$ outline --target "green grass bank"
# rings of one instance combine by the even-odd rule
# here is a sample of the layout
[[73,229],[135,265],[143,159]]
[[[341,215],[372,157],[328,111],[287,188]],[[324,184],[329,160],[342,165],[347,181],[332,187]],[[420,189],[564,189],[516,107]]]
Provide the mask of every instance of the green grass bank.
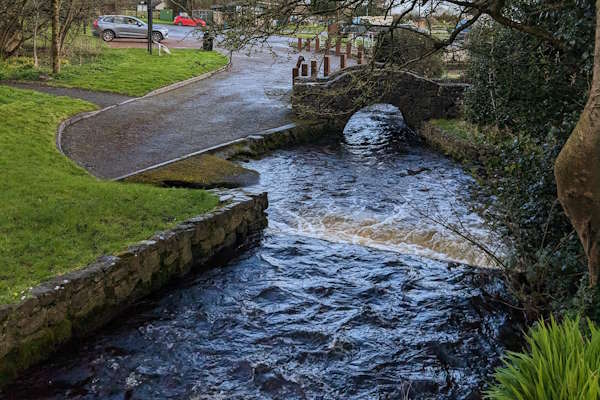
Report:
[[[115,253],[131,243],[150,237],[154,232],[171,227],[184,220],[213,208],[217,205],[218,199],[205,191],[159,188],[146,185],[109,182],[97,180],[58,152],[55,146],[55,133],[61,120],[78,113],[95,109],[92,104],[65,97],[57,97],[31,91],[0,86],[0,117],[3,121],[0,131],[0,167],[3,176],[0,182],[0,303],[13,302],[26,295],[29,288],[52,277],[84,266],[101,255]],[[95,85],[92,78],[89,85]]]
[[461,119],[435,119],[424,123],[419,131],[421,135],[429,145],[436,149],[457,160],[469,162],[482,162],[490,149],[480,128]]
[[[215,70],[227,64],[229,58],[217,52],[205,52],[193,49],[177,49],[171,50],[172,54],[159,56],[156,51],[151,55],[144,49],[112,49],[102,45],[96,54],[88,51],[84,57],[66,60],[59,74],[51,75],[48,67],[43,65],[39,68],[34,67],[33,60],[28,57],[21,57],[0,61],[0,80],[38,81],[43,76],[48,75],[52,78],[45,83],[53,86],[81,88],[90,90],[110,92],[133,96],[141,96],[153,90]],[[91,41],[100,39],[87,38]]]

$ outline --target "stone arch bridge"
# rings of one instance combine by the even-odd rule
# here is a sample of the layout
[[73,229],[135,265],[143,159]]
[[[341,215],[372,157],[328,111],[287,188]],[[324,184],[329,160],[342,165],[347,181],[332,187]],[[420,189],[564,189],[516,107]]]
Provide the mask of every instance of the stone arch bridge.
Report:
[[450,118],[458,116],[460,106],[467,84],[459,83],[441,83],[398,69],[385,69],[368,65],[359,65],[343,69],[325,78],[295,78],[292,95],[292,109],[297,118],[304,120],[313,120],[326,121],[335,128],[342,129],[354,112],[366,106],[377,103],[389,103],[400,109],[408,126],[412,128],[419,128],[423,121],[438,118]]

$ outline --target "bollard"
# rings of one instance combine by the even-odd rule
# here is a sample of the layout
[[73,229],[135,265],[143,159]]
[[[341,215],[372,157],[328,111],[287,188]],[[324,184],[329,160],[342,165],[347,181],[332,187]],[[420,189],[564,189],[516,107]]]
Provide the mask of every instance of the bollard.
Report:
[[310,39],[307,39],[306,42],[306,49],[309,53],[311,50],[311,48]]
[[308,75],[308,64],[304,63],[303,63],[301,67],[301,73],[302,77],[307,77]]
[[318,53],[320,50],[320,40],[319,36],[316,36],[315,41],[315,53]]
[[357,64],[361,65],[363,61],[362,58],[362,52],[359,50],[357,53]]
[[292,70],[292,79],[294,82],[295,78],[297,78],[299,73],[299,69],[296,67],[295,66]]
[[316,78],[317,76],[317,61],[315,60],[311,60],[311,77]]
[[338,37],[337,41],[336,42],[335,51],[335,55],[338,56],[341,54],[341,38]]
[[346,66],[346,55],[344,54],[340,54],[340,69],[344,69]]
[[346,56],[349,60],[352,56],[352,42],[350,41],[349,40],[346,44]]
[[298,39],[298,45],[297,50],[300,51],[302,50],[302,38],[298,38],[297,41]]
[[330,65],[330,60],[328,55],[326,55],[323,60],[324,64],[324,75],[325,77],[329,75]]

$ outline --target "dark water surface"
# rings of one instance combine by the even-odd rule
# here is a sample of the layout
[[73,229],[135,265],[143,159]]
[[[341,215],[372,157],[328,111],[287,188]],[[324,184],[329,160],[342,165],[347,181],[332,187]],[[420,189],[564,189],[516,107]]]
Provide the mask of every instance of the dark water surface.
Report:
[[482,240],[492,242],[480,218],[467,207],[473,183],[453,162],[417,146],[394,109],[381,105],[360,113],[349,123],[343,142],[279,152],[248,165],[262,173],[260,188],[270,192],[269,226],[260,244],[225,266],[198,274],[185,282],[143,302],[89,340],[64,350],[49,362],[31,370],[5,394],[14,399],[378,399],[476,399],[504,349],[500,338],[511,334],[508,313],[497,299],[504,296],[502,285],[490,275],[445,259],[483,265],[489,263],[476,249],[431,220],[442,218],[449,224],[460,224]]

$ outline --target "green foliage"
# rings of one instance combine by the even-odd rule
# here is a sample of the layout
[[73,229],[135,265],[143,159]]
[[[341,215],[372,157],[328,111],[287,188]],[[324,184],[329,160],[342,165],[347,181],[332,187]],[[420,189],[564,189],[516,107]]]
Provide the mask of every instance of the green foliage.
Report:
[[155,232],[169,227],[190,217],[204,212],[217,204],[217,199],[205,191],[177,189],[166,189],[143,185],[101,181],[91,176],[57,151],[55,144],[55,134],[58,123],[69,116],[95,108],[91,104],[78,100],[0,86],[0,117],[3,121],[0,130],[0,168],[2,175],[0,182],[0,303],[15,301],[27,293],[27,288],[59,274],[76,269],[92,261],[102,254],[111,254],[134,242],[148,238]]
[[38,80],[40,75],[44,72],[49,72],[48,68],[41,69],[35,67],[33,59],[28,57],[13,57],[6,60],[0,60],[0,80]]
[[435,119],[428,122],[431,124],[458,138],[466,140],[473,142],[481,142],[483,139],[483,137],[477,126],[470,123],[466,121],[458,119]]
[[426,77],[434,78],[441,77],[443,70],[443,66],[440,54],[436,53],[421,60],[418,59],[423,56],[433,48],[434,43],[431,39],[423,35],[408,29],[395,29],[388,33],[379,35],[375,53],[375,57],[376,61],[403,65],[407,64],[406,69]]
[[542,137],[549,133],[564,140],[570,133],[586,101],[592,71],[595,22],[595,5],[593,0],[571,0],[560,3],[561,7],[555,9],[543,6],[545,2],[540,0],[528,2],[514,0],[514,8],[508,8],[516,20],[523,19],[529,24],[540,25],[568,43],[569,49],[561,52],[541,40],[491,22],[482,23],[469,34],[468,48],[471,56],[468,73],[473,84],[467,94],[465,105],[466,117],[479,124],[492,125]]
[[582,330],[580,318],[566,319],[559,324],[552,318],[549,324],[540,321],[530,332],[527,338],[529,349],[527,353],[509,352],[505,360],[505,366],[495,373],[496,384],[487,392],[487,398],[493,400],[576,400],[596,400],[600,398],[600,331],[590,320]]
[[468,72],[472,85],[465,98],[465,115],[469,121],[482,126],[492,126],[493,135],[486,135],[486,143],[495,150],[484,158],[482,179],[496,200],[494,220],[499,222],[498,227],[514,250],[508,264],[516,274],[513,278],[513,287],[533,313],[561,312],[575,308],[581,312],[580,286],[586,272],[585,259],[577,237],[556,198],[556,186],[553,173],[554,161],[575,125],[587,99],[593,63],[593,51],[595,23],[595,8],[593,0],[571,0],[550,6],[541,0],[526,2],[514,0],[507,9],[512,18],[545,28],[567,43],[570,48],[560,51],[533,37],[488,21],[480,25],[469,34],[468,42],[471,59]]
[[156,51],[152,56],[143,49],[106,49],[95,62],[77,66],[73,65],[64,67],[60,74],[51,83],[56,86],[75,87],[120,93],[135,96],[141,96],[152,90],[211,71],[227,64],[227,57],[217,52],[202,52],[195,50],[172,50],[172,55],[157,56]]
[[311,1],[309,6],[310,8],[310,12],[314,14],[326,15],[329,14],[334,14],[337,7],[337,4],[335,0],[318,0],[314,1]]
[[[486,214],[493,229],[512,251],[505,262],[510,288],[528,312],[532,318],[551,312],[559,313],[580,312],[595,320],[600,314],[597,310],[597,297],[586,291],[586,267],[580,244],[552,191],[553,181],[545,181],[553,178],[552,167],[556,154],[548,152],[559,148],[555,146],[541,146],[529,135],[518,135],[492,127],[477,126],[462,120],[442,120],[431,120],[422,131],[427,140],[456,159],[474,163],[471,173],[475,176],[488,195],[489,203],[486,208]],[[443,133],[432,132],[427,126],[435,127]]]

